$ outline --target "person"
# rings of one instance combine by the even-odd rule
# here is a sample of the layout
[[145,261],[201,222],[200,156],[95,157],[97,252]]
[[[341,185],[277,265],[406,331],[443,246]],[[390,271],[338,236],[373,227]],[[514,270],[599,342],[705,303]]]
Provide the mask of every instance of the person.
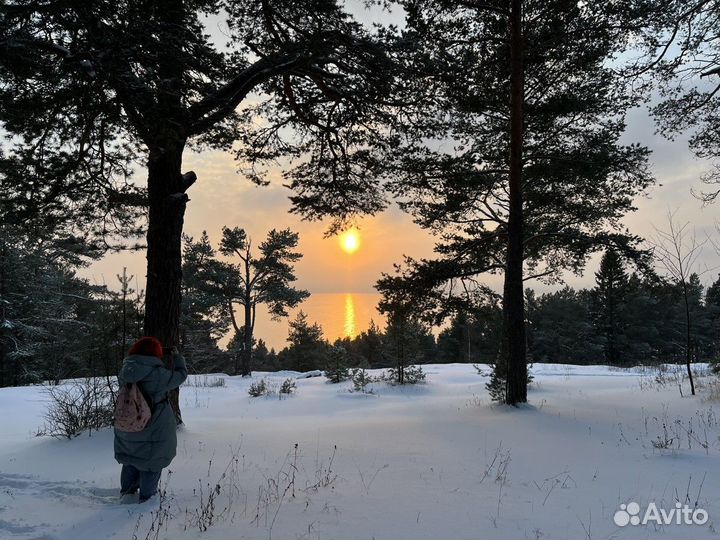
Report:
[[168,400],[168,393],[177,388],[185,381],[188,373],[184,359],[173,346],[171,353],[173,358],[172,369],[167,369],[163,363],[163,347],[155,337],[143,337],[131,347],[118,375],[118,381],[121,386],[128,383],[137,383],[151,405],[152,415],[146,427],[140,432],[125,432],[114,429],[114,451],[116,461],[122,465],[121,476],[121,503],[145,502],[156,493],[162,469],[168,466],[176,455],[177,439],[176,431],[177,425],[176,418]]

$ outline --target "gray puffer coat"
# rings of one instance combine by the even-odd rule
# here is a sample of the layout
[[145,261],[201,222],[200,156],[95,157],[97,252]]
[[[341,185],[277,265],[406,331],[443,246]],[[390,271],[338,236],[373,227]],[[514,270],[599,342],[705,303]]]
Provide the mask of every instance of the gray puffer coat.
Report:
[[180,386],[185,380],[188,374],[184,358],[179,353],[174,356],[173,370],[166,369],[161,360],[153,356],[131,355],[125,359],[118,377],[119,384],[137,383],[154,404],[152,416],[147,426],[143,431],[131,433],[115,430],[114,446],[115,458],[120,464],[131,465],[142,471],[160,471],[169,465],[176,454],[177,441],[175,416],[166,398],[168,392]]

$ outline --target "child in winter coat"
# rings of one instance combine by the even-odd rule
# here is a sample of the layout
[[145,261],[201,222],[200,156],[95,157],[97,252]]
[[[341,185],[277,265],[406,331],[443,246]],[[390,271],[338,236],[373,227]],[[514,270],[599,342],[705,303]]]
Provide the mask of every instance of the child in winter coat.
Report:
[[135,494],[139,491],[139,502],[144,502],[156,493],[162,469],[168,466],[176,454],[177,438],[176,433],[177,425],[174,413],[168,401],[168,392],[177,388],[184,382],[188,374],[184,358],[173,348],[173,370],[167,369],[162,362],[163,349],[159,341],[153,337],[144,337],[136,342],[131,348],[118,375],[118,381],[121,386],[130,383],[137,383],[151,403],[152,416],[146,427],[140,432],[126,432],[115,429],[114,447],[115,459],[122,465],[121,478],[121,503],[135,502]]

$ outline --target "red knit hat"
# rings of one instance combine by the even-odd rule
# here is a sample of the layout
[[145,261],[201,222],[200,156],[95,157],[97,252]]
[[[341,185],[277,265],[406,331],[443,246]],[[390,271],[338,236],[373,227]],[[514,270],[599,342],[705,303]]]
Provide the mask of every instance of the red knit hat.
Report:
[[163,349],[159,340],[154,337],[143,337],[134,343],[130,349],[128,355],[137,355],[154,356],[160,359],[163,359]]

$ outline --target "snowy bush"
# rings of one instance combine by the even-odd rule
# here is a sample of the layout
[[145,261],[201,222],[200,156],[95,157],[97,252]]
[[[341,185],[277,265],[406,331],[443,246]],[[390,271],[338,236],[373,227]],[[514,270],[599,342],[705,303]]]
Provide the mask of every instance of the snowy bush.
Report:
[[226,387],[226,381],[224,377],[209,377],[206,375],[202,377],[197,376],[189,377],[184,384],[184,386],[193,387],[209,388],[220,387]]
[[713,359],[708,366],[712,373],[716,375],[720,375],[720,360],[718,359]]
[[[490,379],[485,385],[492,401],[499,403],[505,403],[505,393],[507,378],[507,368],[506,363],[501,360],[490,364],[491,370],[489,375]],[[534,382],[534,377],[530,370],[534,364],[530,363],[527,367],[527,382],[528,388]],[[486,377],[488,376],[479,366],[475,365],[475,368],[481,376]]]
[[56,438],[65,438],[70,439],[79,435],[85,430],[95,431],[113,424],[114,406],[116,391],[111,381],[98,378],[88,378],[70,382],[60,385],[45,386],[45,391],[50,398],[48,410],[45,415],[45,425],[42,429],[42,433]]
[[292,393],[296,390],[296,384],[294,380],[290,378],[286,378],[279,386],[277,382],[269,382],[265,379],[262,379],[251,384],[248,390],[248,394],[252,397],[268,396],[278,396],[281,400],[284,395],[288,395]]
[[296,389],[296,384],[294,380],[289,378],[284,380],[279,389],[279,394],[289,394],[293,393]]
[[704,386],[705,397],[703,398],[707,401],[720,401],[720,381],[715,379],[706,382]]
[[417,365],[412,365],[405,368],[404,379],[404,384],[414,384],[418,383],[425,382],[426,375],[421,366]]
[[421,366],[417,365],[406,366],[394,367],[387,370],[382,378],[392,385],[413,384],[423,383],[427,377]]
[[[483,377],[489,377],[492,373],[487,371],[481,365],[477,364],[473,364],[473,368],[477,371],[477,374]],[[492,371],[492,365],[491,367],[490,365],[491,369]]]
[[269,389],[265,379],[260,380],[252,383],[249,388],[248,392],[251,397],[258,397],[267,394]]
[[373,393],[373,389],[367,390],[367,385],[376,380],[370,376],[364,368],[356,368],[351,371],[351,378],[353,385],[353,390],[357,392],[368,393]]

